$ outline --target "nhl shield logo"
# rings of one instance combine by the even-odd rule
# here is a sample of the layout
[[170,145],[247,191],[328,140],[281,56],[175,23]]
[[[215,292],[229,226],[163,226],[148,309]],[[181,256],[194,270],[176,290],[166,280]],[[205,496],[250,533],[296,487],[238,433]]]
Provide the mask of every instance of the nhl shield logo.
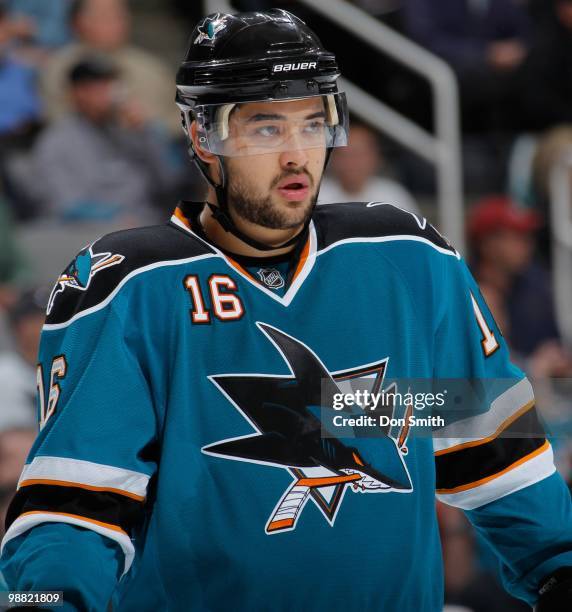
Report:
[[265,286],[271,289],[282,289],[285,285],[285,281],[279,270],[272,268],[263,268],[258,271],[258,275]]

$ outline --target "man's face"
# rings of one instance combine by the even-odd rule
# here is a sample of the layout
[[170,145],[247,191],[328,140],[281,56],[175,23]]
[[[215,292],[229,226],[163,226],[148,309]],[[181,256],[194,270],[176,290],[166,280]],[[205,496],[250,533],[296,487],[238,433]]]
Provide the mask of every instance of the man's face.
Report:
[[558,18],[562,25],[568,29],[572,30],[572,0],[559,0],[556,7],[556,11]]
[[0,14],[0,54],[4,51],[10,41],[11,37],[10,28],[10,23],[8,19],[7,15]]
[[312,99],[282,102],[244,104],[235,109],[229,120],[229,146],[232,150],[232,156],[225,158],[226,164],[228,191],[228,203],[231,211],[248,221],[272,229],[289,229],[299,226],[308,220],[316,201],[325,163],[326,151],[324,106],[321,97]]
[[130,31],[130,18],[126,4],[124,0],[89,0],[85,7],[77,17],[74,25],[80,40],[85,43],[98,49],[110,51],[121,47],[127,43]]
[[508,274],[515,275],[521,273],[531,262],[534,252],[534,239],[533,235],[527,232],[523,232],[510,229],[501,229],[491,234],[482,242],[481,247],[482,257],[494,263],[495,266]]
[[379,170],[381,165],[381,157],[379,147],[375,134],[365,126],[359,125],[351,128],[348,147],[338,149],[332,157],[332,169],[336,177],[349,193],[359,192],[365,185]]
[[79,113],[96,123],[104,122],[112,117],[116,109],[117,91],[117,84],[115,80],[111,79],[87,81],[78,83],[72,86],[71,93],[72,101],[75,108]]

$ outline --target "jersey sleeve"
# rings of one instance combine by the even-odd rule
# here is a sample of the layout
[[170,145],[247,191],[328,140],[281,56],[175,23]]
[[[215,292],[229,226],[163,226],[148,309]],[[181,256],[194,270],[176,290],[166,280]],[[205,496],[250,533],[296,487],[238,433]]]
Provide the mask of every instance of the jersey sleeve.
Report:
[[533,604],[536,600],[539,583],[548,574],[559,567],[572,564],[572,508],[569,491],[554,466],[552,449],[546,438],[535,407],[532,386],[524,374],[511,363],[506,343],[465,263],[457,258],[447,257],[441,280],[436,283],[440,308],[435,336],[434,379],[452,387],[461,403],[448,414],[443,414],[445,426],[434,431],[437,499],[445,503],[463,509],[479,533],[492,547],[500,561],[500,572],[504,585],[512,594]]
[[[36,526],[30,530],[10,540],[6,545],[0,565],[11,591],[33,592],[42,591],[63,591],[63,605],[56,609],[61,612],[75,612],[82,610],[97,612],[107,609],[113,590],[123,570],[123,552],[116,542],[93,531],[63,523],[44,523]],[[74,571],[70,571],[69,563],[73,559]],[[93,576],[97,576],[97,580],[93,581]],[[0,572],[0,588],[2,574]]]
[[[93,568],[106,559],[116,559],[119,566],[116,577],[112,561],[103,576],[114,582],[129,571],[136,551],[134,541],[141,543],[141,534],[150,509],[149,495],[158,463],[158,415],[151,388],[137,309],[126,288],[94,307],[83,308],[81,304],[89,303],[89,290],[66,286],[55,299],[60,312],[67,310],[76,314],[64,322],[45,325],[41,339],[37,374],[39,432],[20,477],[17,492],[8,510],[5,535],[1,546],[0,569],[11,589],[54,586],[54,580],[75,590],[84,584],[86,597],[95,590],[107,591]],[[66,527],[71,545],[67,548],[62,545],[62,526]],[[41,549],[43,564],[36,559]]]

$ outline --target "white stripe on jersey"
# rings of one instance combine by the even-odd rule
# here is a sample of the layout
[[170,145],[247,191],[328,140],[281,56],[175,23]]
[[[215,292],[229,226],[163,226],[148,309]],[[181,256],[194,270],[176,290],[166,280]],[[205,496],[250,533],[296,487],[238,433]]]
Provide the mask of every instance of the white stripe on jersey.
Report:
[[320,256],[339,246],[350,244],[360,244],[393,242],[406,241],[417,242],[425,244],[437,251],[445,255],[453,257],[460,260],[461,256],[457,251],[453,252],[437,245],[428,239],[423,237],[405,234],[403,235],[397,235],[377,237],[356,237],[344,239],[334,242],[321,250],[317,251],[317,256]]
[[18,489],[27,481],[44,480],[75,484],[114,490],[145,498],[150,476],[139,472],[83,460],[67,458],[44,456],[36,456],[30,464],[25,465],[18,483]]
[[434,451],[437,452],[452,448],[465,443],[488,438],[496,434],[506,421],[520,411],[530,406],[534,399],[533,389],[527,378],[524,378],[497,397],[491,404],[487,412],[461,420],[434,431]]
[[21,515],[14,521],[6,533],[0,546],[0,556],[5,546],[8,542],[36,526],[42,524],[56,522],[70,524],[89,529],[101,535],[109,538],[117,542],[123,551],[125,558],[123,575],[128,572],[133,561],[135,550],[132,541],[125,532],[118,530],[104,527],[103,524],[99,524],[88,519],[85,520],[78,516],[67,515],[62,513],[54,513],[40,511]]
[[554,464],[552,447],[547,443],[547,449],[503,474],[493,477],[482,484],[461,492],[446,494],[436,494],[437,499],[446,504],[466,510],[471,510],[492,502],[540,481],[553,474],[556,470]]

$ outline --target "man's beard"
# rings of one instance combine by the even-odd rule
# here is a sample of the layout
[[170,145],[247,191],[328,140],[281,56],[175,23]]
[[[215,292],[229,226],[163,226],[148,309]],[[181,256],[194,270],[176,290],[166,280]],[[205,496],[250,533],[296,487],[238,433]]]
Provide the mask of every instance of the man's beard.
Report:
[[[280,230],[293,229],[307,223],[311,216],[317,201],[319,189],[315,191],[309,202],[297,211],[295,220],[287,210],[282,210],[278,205],[274,203],[271,196],[262,197],[254,193],[242,182],[235,177],[229,177],[229,187],[227,196],[229,208],[242,218],[250,222],[267,228]],[[287,177],[299,175],[303,172],[289,172],[278,177],[272,182],[271,190],[282,180]],[[315,183],[309,173],[305,173],[309,179],[311,189]],[[303,203],[295,203],[300,207]]]

